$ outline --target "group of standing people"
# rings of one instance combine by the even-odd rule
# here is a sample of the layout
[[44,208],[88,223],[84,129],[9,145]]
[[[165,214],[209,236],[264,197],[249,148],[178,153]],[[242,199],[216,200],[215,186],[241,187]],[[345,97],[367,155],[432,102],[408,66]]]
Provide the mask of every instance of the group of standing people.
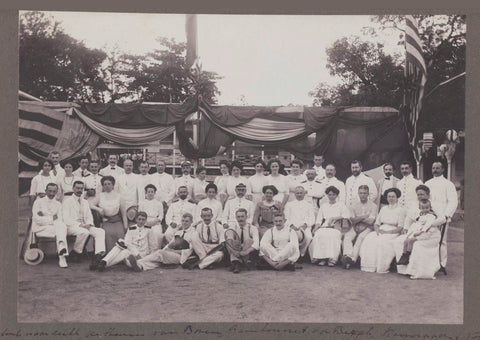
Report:
[[[107,267],[122,262],[135,271],[149,270],[164,265],[181,265],[185,268],[209,268],[228,257],[233,273],[239,273],[242,267],[262,269],[295,270],[301,261],[332,267],[341,263],[346,270],[359,264],[362,271],[383,273],[388,272],[392,261],[396,258],[398,274],[407,274],[414,278],[434,278],[435,273],[446,266],[446,232],[449,221],[458,206],[455,186],[443,176],[443,164],[437,161],[432,167],[433,178],[424,184],[412,176],[412,166],[408,161],[401,164],[402,179],[395,178],[393,164],[387,163],[383,166],[384,176],[378,183],[364,173],[361,161],[351,161],[351,176],[344,182],[336,178],[335,164],[323,165],[323,157],[315,154],[312,167],[305,169],[303,162],[296,159],[292,161],[290,175],[282,174],[282,165],[278,159],[272,159],[267,165],[261,160],[254,162],[255,174],[247,178],[242,175],[243,163],[220,161],[220,174],[212,184],[206,180],[206,168],[198,167],[194,177],[191,173],[192,165],[188,160],[181,165],[182,175],[175,178],[165,172],[165,161],[157,161],[155,174],[149,174],[150,166],[146,161],[139,164],[139,174],[133,173],[133,161],[127,159],[119,168],[117,155],[109,156],[107,167],[100,169],[97,161],[82,158],[77,169],[68,160],[61,168],[57,152],[49,158],[41,163],[41,171],[32,181],[30,194],[34,201],[32,215],[32,229],[39,236],[56,237],[60,267],[67,267],[66,259],[79,261],[89,235],[95,242],[90,248],[92,259],[89,269],[102,271]],[[66,235],[77,236],[71,253],[66,245]]]

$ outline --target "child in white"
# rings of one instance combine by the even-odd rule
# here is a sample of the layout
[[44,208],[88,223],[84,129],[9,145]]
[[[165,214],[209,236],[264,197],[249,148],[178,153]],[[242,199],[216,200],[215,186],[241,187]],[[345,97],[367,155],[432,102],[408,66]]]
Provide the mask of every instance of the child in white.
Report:
[[413,244],[418,240],[424,239],[429,237],[428,233],[432,227],[432,223],[438,218],[432,209],[430,200],[422,200],[419,204],[420,211],[419,215],[416,220],[408,229],[407,236],[404,242],[404,248],[403,253],[400,259],[397,264],[401,265],[405,265],[409,263],[409,259],[411,252],[413,248]]

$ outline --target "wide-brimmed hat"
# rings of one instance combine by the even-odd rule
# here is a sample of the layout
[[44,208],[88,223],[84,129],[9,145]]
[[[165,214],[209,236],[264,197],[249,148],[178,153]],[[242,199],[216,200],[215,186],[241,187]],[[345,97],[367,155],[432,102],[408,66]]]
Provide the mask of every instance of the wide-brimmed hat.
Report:
[[40,264],[43,260],[44,259],[44,255],[43,251],[37,248],[31,248],[27,249],[24,255],[24,262],[30,265],[36,265]]
[[137,213],[138,210],[138,206],[134,205],[129,207],[126,212],[127,219],[130,221],[135,221],[135,220]]

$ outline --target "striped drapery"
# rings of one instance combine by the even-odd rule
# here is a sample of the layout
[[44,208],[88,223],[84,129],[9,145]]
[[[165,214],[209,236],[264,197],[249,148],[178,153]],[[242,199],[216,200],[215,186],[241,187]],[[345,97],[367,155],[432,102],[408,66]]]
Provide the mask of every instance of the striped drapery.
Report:
[[79,120],[65,113],[71,108],[66,105],[51,105],[41,102],[19,102],[19,159],[27,164],[31,166],[37,166],[40,159],[48,157],[49,153],[54,150],[60,151],[61,159],[69,159],[88,152],[95,148],[99,141],[99,136],[93,132],[84,124]]
[[175,125],[167,126],[155,126],[147,128],[122,128],[112,127],[101,123],[90,118],[84,114],[77,108],[73,108],[76,115],[91,129],[96,133],[106,139],[122,144],[132,146],[139,146],[160,141],[172,134],[175,129]]

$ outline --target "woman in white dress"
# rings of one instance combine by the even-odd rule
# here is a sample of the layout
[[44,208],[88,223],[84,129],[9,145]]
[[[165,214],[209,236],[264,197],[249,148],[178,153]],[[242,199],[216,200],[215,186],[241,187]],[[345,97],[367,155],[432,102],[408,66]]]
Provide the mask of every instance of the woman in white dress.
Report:
[[303,174],[303,170],[304,164],[301,160],[297,159],[296,159],[291,162],[291,171],[289,175],[287,177],[289,181],[289,197],[288,202],[293,201],[295,200],[295,196],[294,192],[296,187],[300,186],[303,181],[307,180],[306,176]]
[[159,200],[155,199],[157,188],[153,184],[149,184],[145,186],[145,195],[146,199],[139,202],[138,211],[144,211],[147,215],[147,220],[144,226],[150,227],[154,236],[156,243],[153,247],[153,251],[161,248],[163,241],[163,236],[162,221],[164,218],[164,202]]
[[196,178],[194,179],[193,188],[193,200],[197,203],[206,198],[206,194],[205,190],[207,185],[209,184],[206,180],[207,169],[204,167],[198,167],[196,171]]
[[395,188],[391,188],[384,191],[389,205],[381,208],[374,225],[374,232],[369,233],[365,238],[361,246],[359,254],[361,261],[361,270],[367,272],[388,273],[390,265],[395,255],[393,244],[393,240],[399,236],[403,229],[405,217],[405,211],[398,203],[398,199],[401,195],[400,189]]
[[212,221],[214,222],[222,216],[223,209],[222,205],[220,201],[216,199],[218,189],[215,184],[209,183],[205,189],[206,195],[207,197],[199,202],[196,207],[193,215],[193,222],[197,223],[202,221],[201,216],[201,212],[203,208],[210,208],[213,214]]
[[56,178],[51,172],[54,165],[52,161],[48,159],[39,162],[40,168],[40,173],[33,178],[31,183],[30,192],[30,203],[33,203],[37,196],[41,198],[46,195],[45,189],[46,191],[47,184],[52,183],[56,183]]
[[318,265],[323,266],[327,264],[331,267],[335,266],[340,255],[342,238],[342,226],[346,219],[350,218],[349,211],[343,202],[337,201],[339,191],[335,186],[330,186],[324,191],[330,201],[320,206],[315,225],[312,232],[314,236],[309,248],[309,251],[312,263],[319,261]]
[[246,195],[251,195],[251,189],[248,182],[247,178],[241,175],[243,168],[243,164],[238,161],[233,161],[230,167],[231,176],[227,179],[226,184],[226,193],[229,199],[236,197],[235,189],[237,185],[241,183],[246,185]]
[[102,227],[105,231],[106,249],[107,253],[114,247],[118,239],[125,237],[125,231],[121,216],[119,212],[120,210],[120,194],[113,190],[115,185],[115,179],[111,176],[103,176],[101,181],[103,192],[98,193],[93,203],[92,209],[96,211],[100,214],[102,221]]
[[58,176],[57,181],[58,189],[57,198],[61,203],[67,197],[71,196],[73,193],[73,183],[77,180],[82,180],[81,178],[74,176],[73,171],[73,162],[67,161],[64,166],[65,175]]
[[217,187],[218,191],[218,198],[221,203],[222,203],[222,207],[224,206],[227,199],[228,199],[228,194],[227,196],[226,191],[227,181],[230,176],[229,171],[229,165],[228,161],[224,160],[219,161],[219,166],[221,175],[216,177],[214,181],[214,183]]
[[256,205],[258,203],[262,201],[263,195],[263,188],[267,183],[267,179],[264,173],[266,168],[266,164],[260,159],[254,163],[256,174],[248,178],[247,184],[249,184],[251,189],[252,198],[252,202]]
[[267,185],[271,185],[275,186],[278,191],[278,193],[273,199],[281,202],[281,207],[283,209],[288,200],[289,196],[289,182],[287,176],[280,174],[281,162],[277,159],[271,159],[268,164],[268,170],[270,171],[270,175],[267,176]]

